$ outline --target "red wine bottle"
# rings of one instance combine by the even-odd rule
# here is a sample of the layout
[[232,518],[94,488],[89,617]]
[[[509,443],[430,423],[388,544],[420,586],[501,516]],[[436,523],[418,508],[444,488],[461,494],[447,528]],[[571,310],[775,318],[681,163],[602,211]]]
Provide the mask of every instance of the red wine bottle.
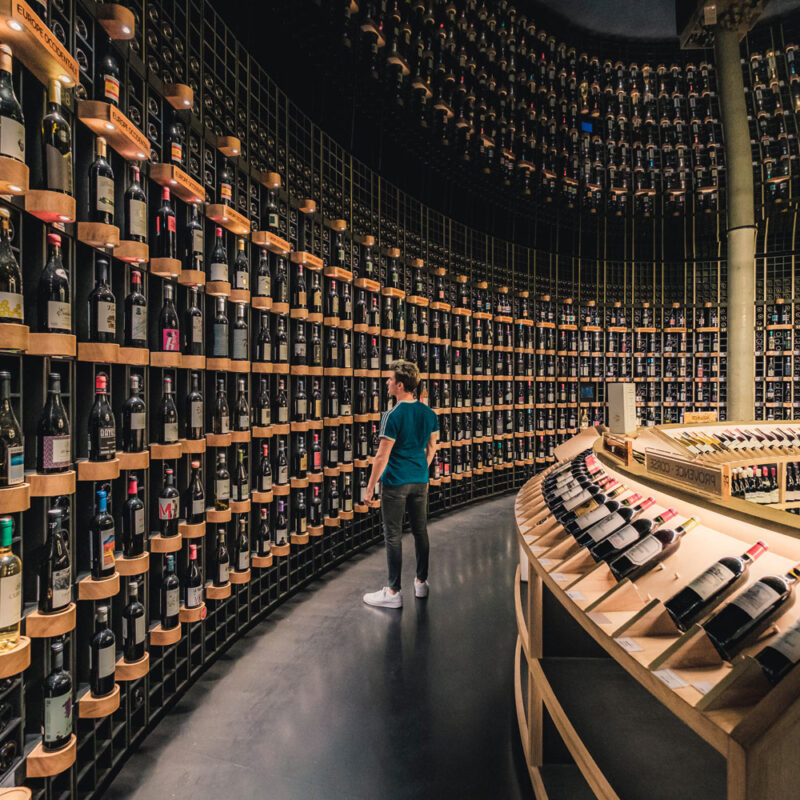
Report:
[[639,518],[589,548],[589,552],[596,561],[604,560],[608,562],[612,561],[626,549],[649,534],[653,530],[677,515],[675,509],[669,509],[652,519]]
[[48,234],[48,260],[41,274],[38,287],[37,303],[38,331],[46,333],[72,334],[72,315],[69,279],[62,262],[61,245],[61,237],[57,234]]
[[107,376],[103,373],[97,373],[95,380],[95,401],[90,411],[88,427],[89,435],[89,446],[88,457],[89,461],[108,461],[115,458],[116,448],[116,432],[114,416],[108,399]]
[[218,587],[226,585],[229,581],[229,573],[230,559],[225,540],[226,530],[224,526],[219,526],[217,530],[217,538],[214,556],[214,570],[212,579],[213,585]]
[[792,668],[800,659],[800,621],[796,621],[792,626],[784,631],[766,646],[755,656],[770,683],[775,686]]
[[137,269],[132,269],[130,275],[130,291],[125,300],[125,347],[147,348],[147,300],[142,291],[142,273]]
[[[560,521],[566,531],[571,535],[575,536],[606,516],[619,506],[619,502],[616,498],[623,493],[630,490],[621,485],[617,485],[609,491],[607,487],[605,492],[596,496],[586,503],[576,509],[573,516]],[[635,495],[634,503],[641,499],[641,495]]]
[[189,290],[188,304],[184,313],[183,340],[183,354],[188,355],[204,355],[203,319],[203,314],[199,302],[199,288],[193,285]]
[[[650,497],[640,503],[636,502],[640,495],[635,495],[628,499],[631,505],[625,505],[620,501],[612,501],[604,507],[611,510],[604,515],[602,519],[577,535],[576,540],[580,545],[585,546],[598,543],[636,518],[645,510],[654,504],[654,498]],[[618,502],[618,507],[613,507],[614,502]]]
[[122,612],[122,641],[123,657],[126,662],[133,662],[138,661],[144,657],[146,640],[146,623],[145,608],[138,598],[138,581],[131,579],[127,590],[128,601]]
[[244,572],[250,568],[250,548],[249,533],[247,524],[249,515],[242,514],[238,516],[236,541],[235,546],[235,558],[236,570],[240,572]]
[[113,171],[107,159],[107,147],[105,138],[101,136],[96,138],[96,155],[89,171],[89,221],[109,225],[114,225],[115,211],[114,181]]
[[97,490],[97,512],[91,523],[90,542],[90,556],[92,577],[97,580],[112,576],[115,569],[115,527],[113,517],[107,512],[107,496],[105,490]]
[[201,463],[198,459],[191,462],[192,470],[188,486],[185,493],[184,510],[185,517],[188,524],[196,524],[203,521],[205,514],[205,491],[201,475]]
[[174,285],[165,281],[163,288],[163,303],[159,320],[159,327],[158,346],[162,352],[180,352],[180,336],[179,321],[174,302]]
[[[0,207],[0,323],[12,323],[23,324],[24,318],[22,273],[11,246],[10,240],[9,209]],[[6,123],[6,118],[0,117],[0,139]],[[0,45],[0,55],[4,46]],[[0,68],[0,75],[4,74]]]
[[88,298],[89,337],[89,341],[103,343],[112,343],[116,341],[116,301],[108,281],[108,260],[103,257],[97,257],[95,267],[95,285]]
[[140,182],[140,171],[138,165],[131,165],[131,172],[132,180],[124,196],[125,225],[124,232],[124,238],[132,241],[147,242],[147,199]]
[[180,583],[175,571],[175,556],[171,554],[165,558],[165,568],[160,590],[161,625],[164,630],[173,629],[179,625],[180,602]]
[[800,576],[800,563],[783,576],[768,575],[761,578],[725,606],[702,626],[712,643],[724,659],[731,660],[741,649],[755,642],[762,632],[791,606],[795,599],[793,590]]
[[764,541],[758,541],[740,557],[722,557],[666,601],[664,606],[678,628],[684,631],[710,611],[742,585],[753,562],[769,548]]
[[221,227],[215,227],[215,240],[209,258],[209,264],[208,279],[212,281],[228,282],[228,261],[226,249],[223,240],[223,232]]
[[603,492],[616,490],[619,486],[618,480],[611,478],[607,478],[591,484],[584,489],[579,490],[575,493],[570,495],[564,500],[549,507],[553,516],[563,524],[590,510],[597,507],[598,503],[593,501],[593,498],[607,497]]
[[122,436],[122,448],[124,452],[142,452],[145,448],[146,407],[141,395],[141,386],[142,378],[138,375],[130,375],[130,383],[129,396],[123,407]]
[[67,745],[70,740],[73,728],[72,681],[70,673],[63,668],[63,641],[53,639],[50,644],[51,654],[51,670],[44,681],[43,700],[42,749],[47,752],[53,752]]
[[184,604],[186,608],[197,608],[203,603],[203,583],[197,562],[197,545],[192,543],[189,547],[189,565],[184,584]]
[[174,473],[171,468],[167,468],[164,472],[163,484],[158,494],[158,512],[160,533],[162,537],[169,537],[177,535],[178,531],[179,501],[179,493],[175,486]]
[[172,259],[176,258],[176,217],[170,201],[170,191],[168,187],[164,187],[162,191],[162,202],[157,212],[156,219],[156,233],[155,252],[153,258],[167,258]]
[[173,379],[169,376],[165,376],[163,380],[163,391],[158,414],[158,440],[160,444],[172,444],[178,441],[179,437],[178,426],[178,413],[174,398],[173,383]]
[[627,577],[632,581],[644,574],[677,550],[680,545],[681,537],[698,523],[697,518],[693,517],[674,529],[660,528],[640,540],[635,544],[627,549],[619,556],[608,564],[613,575],[619,580]]
[[133,558],[139,556],[144,552],[146,531],[145,507],[138,494],[138,478],[134,475],[130,475],[128,482],[128,497],[123,506],[122,513],[122,548],[125,558]]
[[62,527],[62,508],[51,508],[47,515],[47,535],[40,567],[38,609],[42,614],[53,613],[66,608],[72,600],[71,564],[67,531]]
[[262,492],[268,492],[272,491],[272,472],[269,454],[268,443],[262,443],[262,454],[259,463],[256,479],[257,491]]
[[204,405],[203,396],[200,390],[200,373],[192,370],[190,385],[190,390],[186,399],[186,438],[192,440],[198,440],[204,438]]
[[71,441],[69,419],[61,399],[61,376],[55,372],[48,374],[48,396],[38,423],[37,436],[37,471],[43,474],[66,472],[71,466]]
[[[269,525],[268,510],[266,506],[261,506],[260,513],[260,521],[258,530],[256,535],[255,550],[257,556],[262,557],[269,556],[271,551],[271,534]],[[318,487],[314,487],[318,492]]]

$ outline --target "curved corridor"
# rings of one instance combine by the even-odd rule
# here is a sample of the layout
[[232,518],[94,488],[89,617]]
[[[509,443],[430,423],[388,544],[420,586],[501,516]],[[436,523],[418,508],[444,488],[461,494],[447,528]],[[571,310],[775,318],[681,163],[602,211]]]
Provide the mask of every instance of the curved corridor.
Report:
[[147,798],[347,798],[517,798],[531,796],[530,784],[522,759],[514,707],[512,663],[516,631],[513,603],[513,580],[517,559],[512,494],[449,515],[431,523],[431,596],[421,601],[413,597],[413,538],[404,535],[403,610],[377,609],[362,604],[361,594],[381,587],[387,578],[384,548],[375,548],[322,577],[308,590],[296,595],[229,649],[189,690],[128,761],[105,795],[110,800],[143,800]]

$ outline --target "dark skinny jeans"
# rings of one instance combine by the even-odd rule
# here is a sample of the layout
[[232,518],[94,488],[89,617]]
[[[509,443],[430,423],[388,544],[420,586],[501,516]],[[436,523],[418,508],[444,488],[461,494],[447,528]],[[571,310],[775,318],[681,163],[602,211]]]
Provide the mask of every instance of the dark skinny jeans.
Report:
[[428,483],[408,483],[394,486],[384,484],[382,488],[381,505],[389,575],[389,587],[396,592],[401,590],[402,546],[402,534],[404,514],[407,507],[416,551],[416,577],[421,581],[428,580],[429,542],[427,530],[427,513]]

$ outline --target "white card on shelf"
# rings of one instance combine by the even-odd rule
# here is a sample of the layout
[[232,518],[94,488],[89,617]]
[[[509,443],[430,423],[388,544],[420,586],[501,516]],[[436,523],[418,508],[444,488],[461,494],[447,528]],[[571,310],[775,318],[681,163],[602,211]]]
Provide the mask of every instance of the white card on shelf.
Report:
[[644,649],[632,639],[627,637],[620,637],[615,639],[616,643],[625,650],[630,653],[642,651]]
[[659,678],[664,684],[673,689],[681,688],[688,685],[681,677],[671,670],[668,669],[654,670],[652,674]]
[[570,579],[567,575],[557,572],[553,572],[555,573],[550,573],[551,577],[557,582],[566,582]]
[[598,625],[605,625],[611,622],[607,616],[601,612],[589,612],[586,616]]
[[567,590],[565,593],[567,597],[568,597],[575,602],[583,601],[585,598],[581,592],[577,590]]
[[708,693],[713,687],[713,684],[707,681],[696,681],[691,684],[697,691],[704,695]]

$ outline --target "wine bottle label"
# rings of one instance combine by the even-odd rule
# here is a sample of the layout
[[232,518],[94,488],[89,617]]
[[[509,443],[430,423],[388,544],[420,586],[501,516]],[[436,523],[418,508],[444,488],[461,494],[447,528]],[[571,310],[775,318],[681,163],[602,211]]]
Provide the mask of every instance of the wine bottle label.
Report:
[[105,99],[115,104],[118,104],[120,91],[120,82],[118,78],[114,76],[106,74],[104,77],[104,93]]
[[116,429],[112,426],[104,426],[99,428],[98,433],[98,454],[102,456],[113,455],[116,450]]
[[233,487],[233,495],[232,499],[235,501],[246,501],[249,497],[249,486],[246,484],[242,484],[234,483],[232,489]]
[[732,601],[730,604],[736,606],[746,613],[752,619],[756,619],[762,615],[770,606],[780,599],[779,593],[769,586],[760,581],[758,581]]
[[169,422],[164,424],[164,443],[172,443],[178,441],[178,422]]
[[250,559],[248,551],[240,551],[238,555],[238,560],[237,567],[238,571],[245,571],[249,568],[250,564]]
[[109,645],[99,648],[98,656],[97,673],[99,678],[104,678],[112,675],[115,671],[115,647],[113,643]]
[[205,249],[204,244],[204,231],[200,228],[193,228],[191,236],[192,236],[191,241],[192,255],[201,258],[202,260]]
[[231,184],[223,181],[220,185],[220,197],[222,201],[231,201],[232,197],[232,188]]
[[212,262],[210,266],[210,275],[212,281],[228,281],[228,267],[226,263]]
[[246,360],[248,353],[247,330],[235,328],[233,331],[232,354],[232,358],[235,360]]
[[193,400],[190,404],[190,428],[202,428],[203,424],[203,404],[201,400]]
[[175,328],[164,328],[162,331],[162,351],[167,352],[179,352],[180,348],[179,335],[179,330]]
[[146,422],[146,412],[132,412],[130,415],[130,430],[144,430]]
[[6,116],[0,116],[0,154],[25,163],[25,136],[24,125],[16,120]]
[[146,307],[140,306],[133,306],[131,309],[131,339],[137,341],[147,341],[147,311]]
[[284,484],[288,482],[288,465],[279,465],[277,471],[277,480],[279,484]]
[[298,522],[299,532],[301,535],[306,533],[307,527],[307,520],[305,516],[298,517]]
[[267,275],[259,275],[257,278],[257,295],[266,297],[270,295],[270,277]]
[[226,478],[227,479],[215,479],[215,493],[218,500],[230,500],[230,479]]
[[243,269],[238,269],[234,275],[234,288],[247,290],[249,287],[249,272]]
[[172,161],[179,164],[183,162],[183,147],[181,143],[173,141],[170,147],[170,156]]
[[278,362],[285,362],[288,358],[288,346],[286,342],[280,342],[278,345]]
[[128,222],[130,235],[146,238],[147,234],[147,204],[143,200],[131,199],[128,202]]
[[7,448],[8,458],[8,474],[7,478],[9,486],[23,483],[24,479],[24,450],[23,446],[11,446]]
[[298,466],[301,473],[305,473],[307,470],[307,455],[304,451],[299,458]]
[[288,422],[288,406],[280,406],[278,409],[278,423],[284,423]]
[[191,338],[192,344],[202,344],[203,328],[203,322],[201,316],[192,315]]
[[158,497],[158,515],[160,520],[170,520],[178,518],[178,497]]
[[0,292],[0,318],[15,320],[21,323],[23,320],[23,298],[21,294],[9,292]]
[[296,340],[294,344],[294,352],[296,357],[301,358],[305,358],[307,351],[306,345],[305,341],[298,341]]
[[598,542],[606,537],[619,527],[626,523],[624,519],[619,513],[615,513],[608,516],[604,519],[591,527],[587,532],[594,542]]
[[134,535],[142,535],[145,531],[145,515],[144,508],[138,508],[134,510],[133,517],[133,531]]
[[296,412],[298,416],[307,414],[307,399],[304,397],[296,398]]
[[701,600],[705,600],[736,577],[732,570],[724,565],[717,563],[708,569],[702,574],[691,582],[688,587],[698,594]]
[[102,570],[112,569],[115,564],[115,558],[114,554],[115,544],[115,530],[113,525],[108,529],[101,532],[102,544],[101,567]]
[[273,229],[277,229],[279,224],[278,219],[278,213],[268,213],[268,227]]
[[64,435],[50,436],[43,436],[43,466],[47,469],[67,467],[71,461],[71,438],[69,434]]
[[272,490],[272,479],[271,475],[261,475],[259,479],[259,491],[267,492]]
[[197,608],[203,601],[203,586],[198,586],[196,587],[187,587],[186,594],[186,608]]
[[96,211],[107,213],[113,216],[115,203],[114,200],[114,183],[113,179],[99,174],[96,178]]
[[345,449],[343,452],[343,460],[346,464],[353,460],[352,459],[352,449]]
[[191,510],[192,516],[199,516],[203,514],[205,510],[205,498],[193,498],[192,503]]
[[275,537],[276,535],[275,544],[279,546],[285,545],[288,534],[288,528],[282,526],[276,529]]
[[21,615],[21,572],[0,578],[0,629],[8,627],[16,624],[20,621]]
[[70,603],[72,598],[71,583],[71,572],[69,567],[62,569],[53,571],[52,576],[52,596],[51,600],[53,609],[58,609],[64,607]]
[[222,414],[220,417],[220,432],[224,434],[228,433],[230,429],[229,414]]
[[247,429],[249,426],[249,416],[242,414],[239,416],[238,427],[241,429]]
[[349,512],[353,510],[353,500],[350,496],[350,498],[344,498],[343,509],[344,511]]
[[45,743],[52,743],[64,739],[72,733],[72,692],[70,687],[66,692],[51,698],[44,698],[44,731],[43,738]]
[[597,507],[577,518],[576,522],[580,530],[585,530],[589,527],[608,516],[610,512],[606,505]]
[[48,319],[47,324],[48,328],[63,331],[70,332],[72,328],[71,317],[71,305],[67,302],[49,300],[47,308]]
[[213,326],[213,344],[212,351],[213,357],[228,357],[228,324],[216,323]]
[[166,595],[165,610],[166,616],[171,617],[179,614],[180,604],[180,600],[179,587],[175,587],[167,590]]
[[54,144],[47,143],[45,152],[47,176],[47,189],[72,194],[73,179],[72,158],[71,151],[61,152]]
[[339,500],[338,496],[331,496],[330,499],[330,511],[334,512],[338,511],[339,507]]
[[227,562],[219,564],[218,569],[218,581],[220,584],[224,584],[228,582],[229,578],[229,566]]
[[135,618],[134,625],[134,641],[137,645],[144,642],[146,634],[145,614],[141,614]]
[[97,318],[98,332],[102,333],[106,333],[114,335],[116,332],[116,307],[115,303],[106,301],[97,301]]
[[796,663],[800,658],[800,622],[796,622],[768,646],[780,653],[793,663]]

